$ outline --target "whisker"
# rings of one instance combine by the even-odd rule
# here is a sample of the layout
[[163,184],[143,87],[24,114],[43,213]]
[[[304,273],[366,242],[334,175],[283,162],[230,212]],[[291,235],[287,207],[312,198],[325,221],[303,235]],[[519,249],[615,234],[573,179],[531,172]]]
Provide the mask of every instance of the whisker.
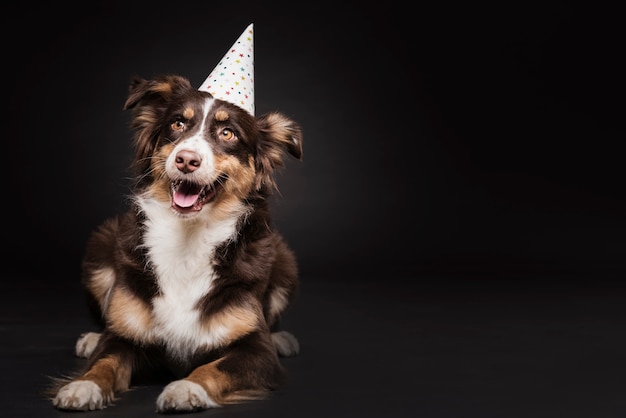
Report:
[[[135,179],[138,183],[143,181],[147,178],[155,174],[156,169],[155,167],[151,165],[147,170],[136,177]],[[156,179],[158,180],[162,179],[166,177],[166,174],[163,170]],[[157,157],[157,162],[165,162],[166,158],[162,157]]]
[[217,175],[216,183],[223,187],[224,183],[228,177],[228,174],[224,172],[219,172],[218,177]]
[[175,141],[167,137],[163,137],[163,139],[169,143],[173,144],[174,142],[175,144]]

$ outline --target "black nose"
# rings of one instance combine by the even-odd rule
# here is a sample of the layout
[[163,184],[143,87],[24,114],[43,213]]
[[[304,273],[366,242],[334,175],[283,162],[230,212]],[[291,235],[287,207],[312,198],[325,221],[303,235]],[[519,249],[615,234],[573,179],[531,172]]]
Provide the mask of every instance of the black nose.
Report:
[[201,164],[202,160],[200,156],[195,152],[187,150],[180,150],[176,155],[175,163],[178,170],[184,173],[190,173],[196,170]]

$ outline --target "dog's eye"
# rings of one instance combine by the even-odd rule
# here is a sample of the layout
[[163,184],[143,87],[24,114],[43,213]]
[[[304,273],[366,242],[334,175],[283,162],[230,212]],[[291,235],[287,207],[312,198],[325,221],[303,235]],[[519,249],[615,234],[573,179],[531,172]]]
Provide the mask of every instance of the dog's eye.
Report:
[[184,131],[185,127],[185,123],[183,121],[177,120],[170,125],[172,130],[177,132],[181,132]]
[[219,138],[224,141],[232,141],[236,139],[236,135],[234,133],[231,129],[225,128],[226,129],[222,129],[219,133]]

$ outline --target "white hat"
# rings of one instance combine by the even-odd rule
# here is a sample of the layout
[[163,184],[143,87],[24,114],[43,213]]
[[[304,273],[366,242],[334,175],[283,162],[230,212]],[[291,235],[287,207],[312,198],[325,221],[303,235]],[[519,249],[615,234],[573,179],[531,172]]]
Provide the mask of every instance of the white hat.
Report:
[[253,24],[250,24],[240,36],[201,85],[198,90],[207,91],[216,98],[230,102],[244,109],[253,116],[255,112],[254,95],[254,61],[253,38]]

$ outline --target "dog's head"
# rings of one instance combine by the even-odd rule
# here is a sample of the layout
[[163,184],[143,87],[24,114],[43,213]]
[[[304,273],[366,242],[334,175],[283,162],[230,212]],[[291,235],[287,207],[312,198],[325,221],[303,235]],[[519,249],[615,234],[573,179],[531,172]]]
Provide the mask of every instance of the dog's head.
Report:
[[300,160],[302,156],[302,133],[299,125],[281,113],[272,112],[256,118],[242,109],[228,102],[213,98],[209,93],[195,89],[186,78],[174,75],[167,75],[150,80],[135,77],[130,84],[129,95],[123,109],[132,109],[131,127],[135,132],[134,144],[137,150],[132,164],[137,175],[136,186],[144,195],[170,205],[177,214],[184,217],[191,217],[199,213],[208,205],[231,205],[243,201],[266,197],[276,186],[274,170],[283,165],[283,154],[288,153]]

